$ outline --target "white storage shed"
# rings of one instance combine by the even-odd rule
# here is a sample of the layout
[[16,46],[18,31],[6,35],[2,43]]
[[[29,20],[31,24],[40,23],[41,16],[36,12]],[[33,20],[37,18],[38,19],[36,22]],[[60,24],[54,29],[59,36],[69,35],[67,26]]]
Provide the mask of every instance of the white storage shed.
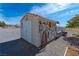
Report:
[[56,22],[52,20],[46,19],[40,16],[33,14],[29,13],[24,16],[23,17],[21,20],[21,38],[22,38],[32,44],[36,46],[37,47],[41,47],[39,46],[45,45],[50,41],[54,39],[56,36]]

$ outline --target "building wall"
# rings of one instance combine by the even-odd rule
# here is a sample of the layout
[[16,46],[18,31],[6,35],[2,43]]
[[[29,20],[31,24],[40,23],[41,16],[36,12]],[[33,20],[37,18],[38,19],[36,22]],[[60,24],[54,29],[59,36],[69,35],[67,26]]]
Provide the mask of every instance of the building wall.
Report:
[[49,31],[49,36],[48,41],[49,41],[53,40],[56,36],[56,25],[53,25],[50,29],[53,31]]
[[[38,47],[41,45],[41,39],[39,29],[39,21],[37,17],[33,16],[31,17],[26,18],[25,16],[24,20],[21,21],[21,37],[25,40],[34,45]],[[56,25],[52,25],[52,28],[50,28],[54,31],[51,33],[50,32],[51,36],[50,34],[50,39],[47,41],[49,41],[55,38],[56,34],[56,28],[55,30]],[[43,19],[43,21],[44,21],[44,20]]]
[[[39,30],[38,26],[39,28],[38,20],[34,17],[30,17],[26,20],[23,20],[21,23],[23,23],[23,25],[21,24],[21,37],[25,40],[34,45],[38,47],[40,46],[40,40],[41,42],[39,35],[39,31],[37,30]],[[25,17],[24,19],[26,19]]]
[[39,31],[39,26],[37,18],[33,17],[35,18],[32,18],[32,30],[33,42],[35,46],[39,47],[41,44],[41,40],[39,34],[40,36]]
[[32,43],[32,21],[30,20],[27,20],[23,21],[23,26],[21,30],[21,32],[22,38],[31,43]]

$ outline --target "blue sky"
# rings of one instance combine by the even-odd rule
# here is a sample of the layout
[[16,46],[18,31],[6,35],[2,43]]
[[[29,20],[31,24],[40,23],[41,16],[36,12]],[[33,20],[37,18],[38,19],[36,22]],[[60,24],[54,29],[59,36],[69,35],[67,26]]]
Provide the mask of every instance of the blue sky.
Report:
[[79,4],[77,3],[1,3],[0,6],[0,21],[5,21],[6,23],[15,25],[15,24],[20,22],[18,21],[20,21],[24,14],[28,13],[32,13],[37,14],[44,17],[52,20],[59,21],[60,22],[60,26],[65,26],[66,25],[68,20],[75,16],[77,14],[79,14]]

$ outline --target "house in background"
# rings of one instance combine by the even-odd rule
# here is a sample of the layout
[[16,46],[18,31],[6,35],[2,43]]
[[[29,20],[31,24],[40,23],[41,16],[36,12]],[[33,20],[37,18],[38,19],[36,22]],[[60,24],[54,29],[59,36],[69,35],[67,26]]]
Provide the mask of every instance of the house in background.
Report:
[[24,15],[22,19],[21,20],[21,38],[22,38],[32,44],[36,46],[37,47],[39,47],[43,45],[46,45],[47,43],[55,38],[57,33],[56,30],[56,22],[52,20],[46,19],[40,16],[33,14],[29,13],[25,15]]

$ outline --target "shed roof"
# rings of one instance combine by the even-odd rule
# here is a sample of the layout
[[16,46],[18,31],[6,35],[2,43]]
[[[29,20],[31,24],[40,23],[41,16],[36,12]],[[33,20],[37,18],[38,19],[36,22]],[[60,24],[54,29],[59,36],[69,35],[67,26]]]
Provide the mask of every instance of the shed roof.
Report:
[[41,20],[47,21],[56,22],[56,21],[48,19],[38,15],[32,13],[28,13],[26,14],[22,17],[21,21],[24,20],[25,17],[30,17],[34,16],[40,18],[42,18],[38,20],[40,20],[43,19]]

